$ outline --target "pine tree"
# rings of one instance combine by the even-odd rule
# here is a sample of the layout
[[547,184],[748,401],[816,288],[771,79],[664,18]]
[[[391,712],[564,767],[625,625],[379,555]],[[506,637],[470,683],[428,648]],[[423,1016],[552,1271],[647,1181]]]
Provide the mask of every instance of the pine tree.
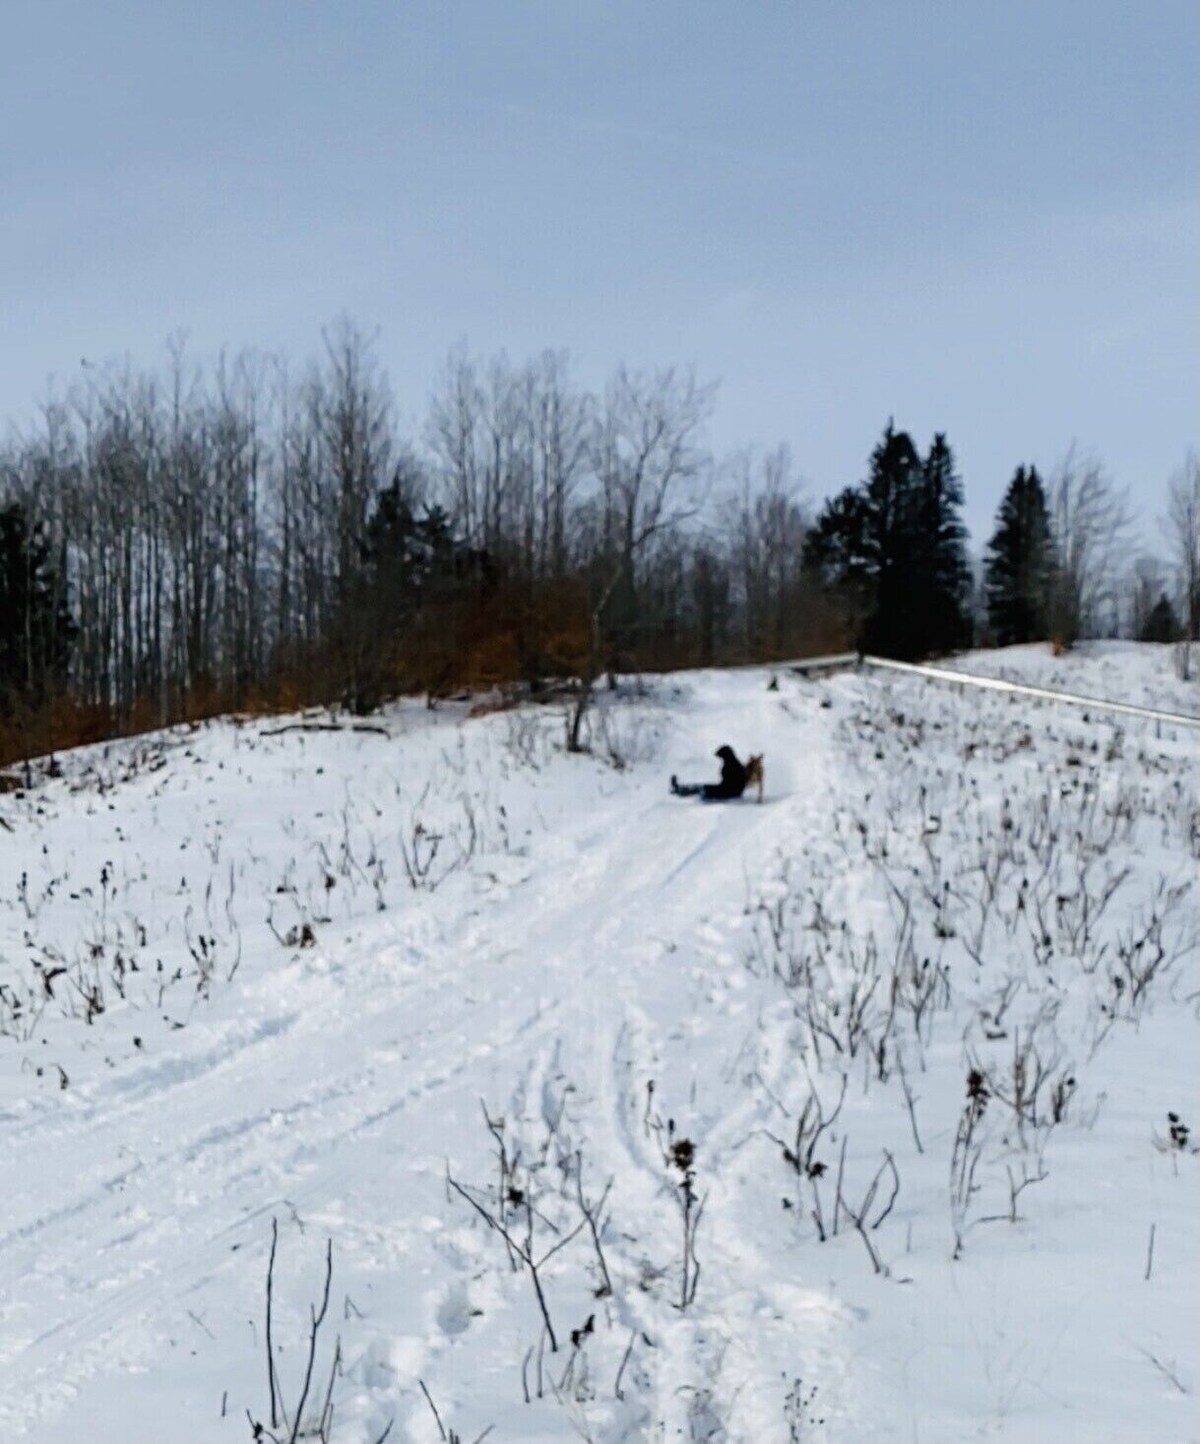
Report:
[[962,491],[944,435],[936,436],[928,458],[923,462],[909,435],[890,424],[872,454],[868,479],[858,488],[848,488],[826,504],[805,544],[805,564],[841,601],[863,649],[903,659],[960,646],[970,635],[966,606],[969,584],[964,529],[961,519]]
[[850,487],[827,501],[805,538],[802,553],[802,573],[832,599],[840,622],[861,649],[864,626],[875,605],[876,571],[870,506],[862,488]]
[[988,547],[985,565],[985,586],[989,623],[997,644],[1006,645],[1044,639],[1048,634],[1051,591],[1054,569],[1054,552],[1044,489],[1036,468],[1018,466],[998,510],[996,528]]
[[15,500],[0,510],[0,715],[11,716],[20,709],[41,704],[66,679],[75,627],[66,602],[65,591],[53,565],[49,545],[41,526],[31,525],[25,505]]
[[414,633],[422,612],[449,602],[461,578],[468,578],[465,550],[457,545],[447,514],[437,506],[418,514],[407,478],[397,476],[376,498],[359,545],[356,569],[342,580],[342,596],[334,634],[344,704],[361,715],[373,710],[398,689],[402,676],[411,669]]
[[922,617],[913,606],[915,577],[920,561],[920,498],[923,464],[908,432],[897,432],[890,420],[883,439],[873,452],[866,494],[872,520],[871,533],[876,567],[875,607],[863,630],[863,649],[901,658],[913,658],[926,649],[919,635]]
[[826,503],[804,542],[803,564],[830,588],[858,585],[865,587],[874,585],[877,571],[871,509],[863,489],[851,487],[844,490]]
[[1138,634],[1138,639],[1145,642],[1172,643],[1178,640],[1181,634],[1181,629],[1173,606],[1164,592],[1150,611]]
[[906,612],[910,622],[912,644],[918,651],[941,653],[969,644],[971,628],[968,610],[970,575],[966,553],[966,530],[961,518],[963,490],[945,434],[937,433],[923,464],[916,494],[907,571],[909,602]]

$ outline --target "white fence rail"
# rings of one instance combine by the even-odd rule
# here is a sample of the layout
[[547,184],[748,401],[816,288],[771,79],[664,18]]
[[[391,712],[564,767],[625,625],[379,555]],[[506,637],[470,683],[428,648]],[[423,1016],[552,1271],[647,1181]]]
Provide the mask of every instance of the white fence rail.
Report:
[[1200,716],[1146,707],[1031,685],[929,664],[908,663],[866,654],[843,653],[796,663],[791,670],[801,675],[807,675],[861,667],[909,674],[941,682],[1028,697],[1099,711],[1132,716],[1174,726],[1200,729]]

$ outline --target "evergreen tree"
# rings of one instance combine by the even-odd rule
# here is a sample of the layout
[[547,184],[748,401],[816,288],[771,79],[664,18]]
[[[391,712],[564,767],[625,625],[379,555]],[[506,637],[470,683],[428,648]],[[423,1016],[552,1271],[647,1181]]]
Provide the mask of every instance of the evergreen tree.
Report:
[[381,492],[366,527],[366,536],[362,547],[360,580],[365,586],[376,620],[394,625],[437,600],[462,567],[466,551],[456,543],[449,517],[440,506],[432,506],[419,515],[400,484],[396,481]]
[[922,467],[912,525],[911,547],[907,560],[909,603],[907,609],[913,643],[919,651],[941,653],[969,644],[971,633],[969,612],[970,574],[966,552],[966,530],[961,519],[963,495],[961,482],[954,469],[953,454],[942,432],[936,435]]
[[960,645],[970,635],[966,606],[969,588],[964,529],[961,520],[962,491],[944,435],[936,436],[928,458],[923,462],[909,435],[890,424],[872,454],[868,479],[861,487],[847,489],[826,504],[805,544],[805,564],[842,602],[863,649],[906,659]]
[[914,606],[916,572],[924,551],[919,534],[920,498],[923,464],[908,432],[897,432],[890,421],[883,438],[872,454],[870,475],[866,487],[876,577],[875,605],[863,629],[863,649],[889,656],[912,658],[926,650],[918,633],[923,618]]
[[985,565],[985,585],[989,624],[999,646],[1044,639],[1048,634],[1051,591],[1054,572],[1054,551],[1044,488],[1036,468],[1018,466],[998,510],[996,528],[988,547]]
[[49,544],[41,526],[31,524],[25,505],[15,500],[0,510],[0,715],[13,715],[19,708],[39,705],[66,679],[75,627],[66,603],[65,590],[52,562]]
[[1139,631],[1138,640],[1147,642],[1170,643],[1177,641],[1181,634],[1181,629],[1173,607],[1169,599],[1164,592],[1150,611]]
[[500,570],[487,550],[468,546],[457,538],[450,516],[440,505],[417,507],[414,489],[399,476],[377,495],[358,548],[356,568],[344,585],[333,641],[342,678],[343,703],[361,714],[372,710],[403,685],[430,676],[432,656],[438,659],[433,671],[446,671],[447,663],[472,643],[464,632],[470,607],[485,611],[501,579]]
[[863,628],[874,607],[876,575],[871,510],[863,489],[850,487],[827,501],[805,538],[802,554],[802,571],[824,593],[832,598],[840,621],[861,649]]
[[873,586],[876,575],[871,510],[863,489],[847,488],[826,503],[804,542],[803,564],[830,588],[849,585]]

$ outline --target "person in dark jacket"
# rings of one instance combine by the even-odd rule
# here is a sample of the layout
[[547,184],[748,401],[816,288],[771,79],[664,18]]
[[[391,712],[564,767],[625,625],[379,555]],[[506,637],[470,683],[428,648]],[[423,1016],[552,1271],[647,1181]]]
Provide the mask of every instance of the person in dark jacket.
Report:
[[671,792],[679,796],[698,796],[707,801],[733,800],[741,797],[747,784],[747,770],[728,745],[723,745],[715,754],[722,761],[721,778],[719,783],[701,784],[680,783],[673,774],[670,780]]

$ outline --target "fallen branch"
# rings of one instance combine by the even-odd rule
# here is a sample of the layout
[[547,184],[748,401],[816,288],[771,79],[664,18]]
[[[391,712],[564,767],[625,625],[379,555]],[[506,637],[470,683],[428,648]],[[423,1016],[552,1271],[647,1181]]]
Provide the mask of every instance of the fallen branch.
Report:
[[385,728],[376,724],[365,723],[300,722],[284,724],[278,727],[264,730],[260,735],[264,737],[272,737],[291,732],[352,732],[369,733],[389,738],[393,735]]

